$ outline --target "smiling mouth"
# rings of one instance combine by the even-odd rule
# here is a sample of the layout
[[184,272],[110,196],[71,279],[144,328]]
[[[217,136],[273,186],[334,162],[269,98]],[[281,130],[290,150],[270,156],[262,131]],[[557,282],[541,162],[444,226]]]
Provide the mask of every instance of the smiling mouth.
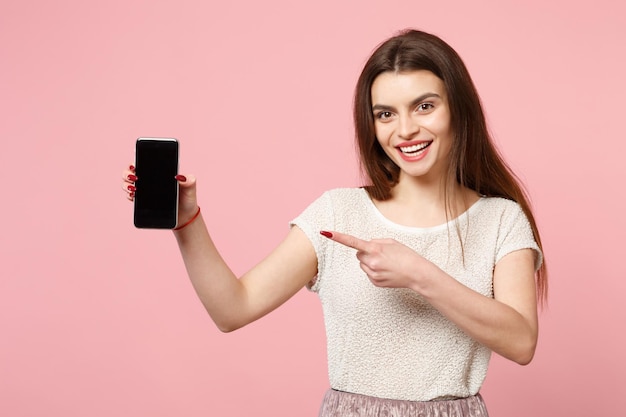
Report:
[[429,142],[424,142],[417,144],[409,146],[399,147],[398,148],[404,155],[412,157],[417,156],[424,152],[426,148],[427,148],[431,145],[433,141],[427,141]]

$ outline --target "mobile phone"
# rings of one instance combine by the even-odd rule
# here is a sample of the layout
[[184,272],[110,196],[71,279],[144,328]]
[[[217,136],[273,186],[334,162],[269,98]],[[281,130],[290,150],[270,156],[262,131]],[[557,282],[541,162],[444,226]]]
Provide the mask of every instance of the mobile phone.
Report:
[[137,180],[134,201],[134,224],[136,228],[171,229],[176,227],[178,215],[178,183],[175,177],[178,173],[179,145],[177,140],[172,138],[142,138],[136,140],[135,165]]

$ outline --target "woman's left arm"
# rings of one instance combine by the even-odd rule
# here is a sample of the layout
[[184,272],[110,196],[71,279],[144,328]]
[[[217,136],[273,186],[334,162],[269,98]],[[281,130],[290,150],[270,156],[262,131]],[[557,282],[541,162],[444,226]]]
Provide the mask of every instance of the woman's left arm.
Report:
[[462,284],[431,263],[433,274],[423,275],[421,279],[416,280],[413,288],[418,292],[434,307],[472,338],[504,357],[523,365],[529,364],[534,355],[538,337],[537,298],[535,280],[535,252],[530,249],[522,249],[510,253],[503,257],[496,265],[493,278],[494,298],[490,298],[478,293]]
[[322,232],[326,237],[357,250],[356,255],[364,271],[373,284],[380,287],[410,288],[417,292],[435,308],[476,341],[504,357],[523,365],[528,364],[534,356],[538,335],[537,301],[535,281],[535,252],[530,249],[522,249],[509,253],[499,260],[495,267],[493,276],[494,298],[487,297],[462,284],[435,265],[406,246],[392,239],[385,239],[365,241],[352,236],[336,232]]

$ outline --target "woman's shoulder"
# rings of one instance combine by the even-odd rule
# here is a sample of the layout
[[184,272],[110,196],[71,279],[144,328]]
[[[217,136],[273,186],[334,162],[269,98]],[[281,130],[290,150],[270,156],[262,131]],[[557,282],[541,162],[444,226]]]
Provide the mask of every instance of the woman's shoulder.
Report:
[[518,203],[510,199],[502,197],[491,197],[483,196],[480,200],[484,206],[493,209],[499,209],[503,210],[508,209],[515,209],[521,207]]
[[369,200],[369,195],[363,187],[339,187],[328,190],[324,194],[329,200],[330,204],[336,209],[346,208],[347,209],[353,209],[357,207],[365,207],[365,205]]
[[311,203],[311,207],[316,207],[320,210],[331,211],[329,212],[339,213],[365,207],[368,199],[369,198],[367,193],[362,187],[340,187],[326,190]]
[[486,220],[493,221],[493,219],[500,219],[500,221],[513,220],[521,216],[526,217],[520,204],[510,199],[502,197],[488,197],[482,196],[479,202],[477,213]]
[[354,202],[367,196],[367,192],[361,187],[337,187],[325,191],[320,195],[318,195],[317,200],[329,201],[335,204]]
[[362,198],[368,194],[363,187],[339,187],[335,188],[326,191],[326,195],[327,194],[334,198],[339,199],[358,199]]
[[509,207],[520,206],[516,202],[508,198],[502,197],[493,197],[481,196],[481,201],[485,204],[492,207]]

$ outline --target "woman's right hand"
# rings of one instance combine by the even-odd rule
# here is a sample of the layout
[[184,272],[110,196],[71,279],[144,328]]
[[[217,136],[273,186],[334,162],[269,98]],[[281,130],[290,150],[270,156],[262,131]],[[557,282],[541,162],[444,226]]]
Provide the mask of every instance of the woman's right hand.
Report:
[[122,188],[127,194],[127,199],[132,202],[134,199],[136,188],[135,183],[137,179],[134,165],[131,164],[128,168],[123,171],[122,176],[123,181],[122,184]]
[[[179,183],[179,207],[178,224],[183,226],[180,232],[174,232],[190,279],[202,303],[220,330],[227,332],[237,329],[267,314],[289,299],[314,278],[317,272],[317,256],[309,239],[299,227],[292,227],[284,241],[261,262],[238,279],[219,253],[208,232],[199,212],[196,195],[196,177],[189,175],[176,177]],[[122,187],[125,191],[129,200],[134,201],[137,177],[134,167],[131,166],[122,171]],[[200,220],[192,220],[196,227],[185,227],[197,214]]]
[[[176,178],[179,184],[179,196],[178,219],[178,224],[184,224],[196,214],[198,210],[196,191],[196,178],[192,175],[184,175],[178,174]],[[135,196],[137,176],[134,165],[131,165],[122,172],[122,188],[127,194],[127,199],[132,202]]]

